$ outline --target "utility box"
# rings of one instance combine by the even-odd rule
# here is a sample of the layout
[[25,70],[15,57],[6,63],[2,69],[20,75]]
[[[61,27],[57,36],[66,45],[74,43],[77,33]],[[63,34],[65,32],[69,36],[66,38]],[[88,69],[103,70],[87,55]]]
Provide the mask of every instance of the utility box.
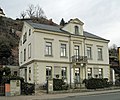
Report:
[[48,80],[48,93],[53,91],[53,80]]
[[10,80],[10,92],[11,96],[17,96],[21,94],[21,81],[19,80]]

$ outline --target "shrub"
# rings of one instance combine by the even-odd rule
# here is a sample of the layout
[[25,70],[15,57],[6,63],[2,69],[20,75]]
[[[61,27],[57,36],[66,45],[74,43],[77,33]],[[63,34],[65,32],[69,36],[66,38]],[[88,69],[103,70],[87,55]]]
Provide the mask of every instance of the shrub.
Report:
[[32,95],[32,93],[35,93],[35,84],[29,83],[25,83],[24,81],[21,85],[21,93],[27,95]]
[[115,82],[116,87],[117,86],[120,86],[120,79],[117,79]]
[[68,84],[67,84],[61,79],[53,79],[53,89],[54,91],[61,90],[67,90],[68,88]]
[[108,87],[110,86],[110,82],[109,84],[108,79],[104,78],[105,79],[92,78],[91,79],[87,79],[82,82],[85,83],[86,88],[89,89],[96,89]]

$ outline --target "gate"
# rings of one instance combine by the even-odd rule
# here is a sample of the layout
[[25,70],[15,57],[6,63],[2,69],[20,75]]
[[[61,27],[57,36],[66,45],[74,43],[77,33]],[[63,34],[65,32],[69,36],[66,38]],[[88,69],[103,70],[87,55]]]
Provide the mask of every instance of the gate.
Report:
[[3,84],[4,85],[0,85],[0,96],[5,96],[5,85]]

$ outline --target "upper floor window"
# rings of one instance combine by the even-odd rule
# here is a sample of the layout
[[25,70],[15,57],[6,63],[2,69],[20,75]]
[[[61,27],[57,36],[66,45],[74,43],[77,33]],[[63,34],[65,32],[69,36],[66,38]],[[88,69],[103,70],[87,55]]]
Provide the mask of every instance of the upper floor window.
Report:
[[98,60],[102,60],[102,48],[98,48]]
[[29,37],[31,34],[31,29],[29,29]]
[[20,62],[22,65],[22,58],[23,60],[22,55],[22,50],[20,53]]
[[77,26],[75,26],[75,34],[79,34],[79,27]]
[[31,42],[28,46],[28,58],[31,58]]
[[91,47],[87,47],[87,58],[90,59],[92,58],[92,54]]
[[52,42],[46,42],[45,53],[45,55],[47,55],[51,56],[52,54]]
[[67,56],[66,53],[66,44],[61,44],[61,51],[60,56],[62,57],[66,57]]
[[26,61],[26,49],[24,49],[24,61]]
[[26,41],[27,39],[27,31],[23,36],[23,45]]
[[76,45],[74,47],[74,54],[75,56],[79,56],[79,47],[80,46]]

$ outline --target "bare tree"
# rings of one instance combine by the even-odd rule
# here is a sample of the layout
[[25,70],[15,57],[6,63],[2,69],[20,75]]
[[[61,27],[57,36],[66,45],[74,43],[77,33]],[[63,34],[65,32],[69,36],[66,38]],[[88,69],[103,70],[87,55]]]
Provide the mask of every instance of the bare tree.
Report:
[[31,18],[35,17],[35,6],[32,4],[31,3],[28,7],[28,9],[26,10],[29,17]]
[[20,16],[23,20],[25,17],[32,18],[46,18],[45,14],[42,8],[38,5],[34,6],[35,5],[31,4],[27,7],[29,8],[25,11],[22,11],[20,15]]
[[36,7],[35,16],[35,17],[40,18],[45,18],[44,12],[40,6],[38,5],[36,5],[35,9]]
[[20,15],[20,16],[23,20],[26,16],[26,12],[24,11],[22,11]]

